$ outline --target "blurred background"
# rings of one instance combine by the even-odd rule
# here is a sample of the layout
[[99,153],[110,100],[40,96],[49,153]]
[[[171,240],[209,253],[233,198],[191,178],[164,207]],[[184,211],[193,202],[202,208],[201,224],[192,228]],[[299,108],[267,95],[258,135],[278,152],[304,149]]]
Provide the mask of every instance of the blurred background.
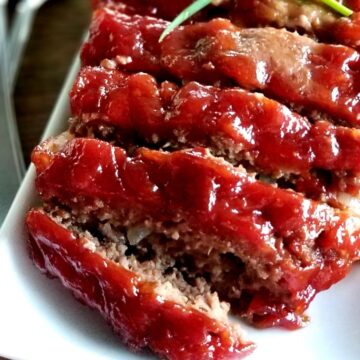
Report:
[[90,20],[90,0],[0,0],[0,229],[23,177],[30,160],[31,151],[39,142],[71,64],[78,52]]
[[[31,149],[38,143],[70,66],[79,48],[90,19],[90,0],[48,0],[42,6],[36,15],[31,34],[30,40],[25,50],[16,82],[14,97],[14,104],[22,149],[26,165],[29,165]],[[17,1],[9,1],[9,22],[11,19]]]

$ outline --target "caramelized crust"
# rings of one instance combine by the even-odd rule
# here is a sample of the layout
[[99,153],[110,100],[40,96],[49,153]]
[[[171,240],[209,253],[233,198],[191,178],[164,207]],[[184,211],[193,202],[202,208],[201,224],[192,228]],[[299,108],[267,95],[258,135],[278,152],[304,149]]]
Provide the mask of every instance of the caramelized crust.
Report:
[[162,75],[167,72],[161,68],[160,61],[161,54],[160,52],[159,37],[169,22],[163,20],[135,15],[129,16],[119,13],[108,8],[104,8],[94,12],[91,28],[91,40],[83,45],[81,53],[82,62],[87,65],[96,65],[104,59],[114,59],[129,71],[141,71],[150,72],[153,74]]
[[98,140],[86,139],[73,139],[60,150],[53,152],[56,147],[45,143],[34,152],[33,161],[37,168],[37,188],[44,201],[59,203],[70,209],[80,221],[88,221],[93,217],[102,219],[111,218],[114,223],[120,226],[134,226],[148,221],[165,226],[186,228],[186,235],[195,238],[202,233],[204,237],[199,244],[225,252],[230,252],[244,263],[245,268],[251,269],[253,276],[237,300],[242,315],[259,326],[281,325],[291,327],[301,325],[303,312],[317,292],[326,289],[345,276],[351,263],[358,257],[359,235],[359,220],[329,207],[306,199],[291,191],[281,190],[255,180],[239,170],[206,154],[203,149],[167,153],[142,149],[132,158],[127,157],[125,151]]

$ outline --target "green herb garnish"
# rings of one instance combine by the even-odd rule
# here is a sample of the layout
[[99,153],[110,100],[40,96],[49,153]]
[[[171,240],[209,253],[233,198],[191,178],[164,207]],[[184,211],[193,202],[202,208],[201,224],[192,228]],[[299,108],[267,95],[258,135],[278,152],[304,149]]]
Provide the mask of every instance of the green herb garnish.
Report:
[[[214,1],[212,0],[196,0],[182,11],[169,25],[164,31],[159,38],[159,42],[162,42],[166,36],[170,34],[173,30],[191,17],[198,12],[209,5]],[[339,2],[335,0],[319,0],[323,3],[341,15],[347,17],[352,15],[353,11]]]
[[339,2],[335,0],[321,0],[321,2],[322,2],[343,16],[348,17],[352,15],[353,13],[353,11]]
[[159,41],[160,42],[177,27],[187,20],[195,14],[212,3],[212,0],[196,0],[190,5],[181,12],[170,24],[164,31],[161,35]]

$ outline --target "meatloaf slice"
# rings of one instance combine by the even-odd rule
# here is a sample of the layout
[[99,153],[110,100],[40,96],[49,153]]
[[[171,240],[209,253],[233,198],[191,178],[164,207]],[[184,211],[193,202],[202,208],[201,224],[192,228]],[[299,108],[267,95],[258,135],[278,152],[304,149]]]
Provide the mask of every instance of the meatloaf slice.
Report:
[[[230,324],[227,318],[228,305],[219,301],[217,294],[211,292],[208,285],[199,279],[197,286],[192,286],[185,281],[180,271],[172,266],[174,259],[140,254],[142,248],[137,249],[126,240],[126,233],[118,232],[107,236],[99,231],[84,230],[84,225],[77,222],[70,213],[57,208],[49,209],[31,210],[27,216],[26,223],[30,234],[29,245],[33,260],[42,271],[61,280],[64,286],[72,291],[76,297],[89,306],[99,311],[121,337],[124,342],[134,350],[148,348],[160,357],[172,360],[213,359],[240,359],[254,349],[252,343],[244,341],[237,325]],[[105,233],[106,224],[102,224]]]
[[194,80],[210,84],[221,82],[229,83],[234,82],[240,86],[252,91],[259,91],[286,104],[315,118],[326,115],[330,120],[354,127],[360,127],[360,54],[347,46],[320,44],[310,38],[287,31],[271,28],[262,28],[240,29],[226,19],[216,19],[206,23],[198,23],[177,28],[160,44],[158,38],[169,22],[149,17],[130,16],[105,8],[95,13],[89,39],[83,47],[81,57],[84,65],[98,65],[105,59],[115,60],[118,67],[127,71],[143,71],[150,72],[160,77],[171,76],[183,81]]
[[[269,26],[298,31],[325,42],[342,44],[360,50],[360,0],[349,0],[342,2],[355,12],[349,17],[341,16],[328,6],[318,1],[299,2],[292,0],[223,0],[215,6],[209,6],[191,18],[188,22],[201,21],[207,21],[217,17],[221,17],[229,19],[239,27],[260,27]],[[175,2],[171,2],[164,0],[104,0],[94,1],[93,7],[107,7],[131,15],[136,14],[154,16],[167,20],[171,20],[190,4],[193,0],[182,0]]]
[[346,45],[358,50],[360,49],[360,2],[356,0],[343,1],[344,4],[355,12],[349,17],[341,16],[332,9],[320,1],[297,2],[293,0],[236,0],[230,10],[228,16],[233,22],[240,26],[254,27],[261,26],[271,26],[299,31],[326,42]]
[[317,292],[328,288],[347,274],[350,265],[359,256],[359,219],[348,214],[306,199],[301,195],[259,182],[245,172],[209,155],[204,148],[168,153],[144,149],[140,149],[130,157],[124,150],[98,140],[78,138],[66,142],[66,136],[44,143],[33,152],[33,161],[37,169],[37,188],[43,200],[51,206],[58,205],[68,210],[85,229],[106,224],[106,231],[112,233],[126,230],[129,242],[151,248],[153,252],[171,255],[191,283],[198,277],[206,279],[212,289],[217,291],[222,299],[231,302],[234,309],[249,321],[259,326],[283,325],[292,328],[301,326],[305,320],[303,313]]
[[128,74],[112,69],[113,62],[104,60],[105,67],[83,67],[71,91],[72,131],[78,136],[91,136],[117,143],[128,148],[141,144],[154,148],[179,149],[199,146],[208,147],[213,154],[224,157],[235,165],[240,164],[261,176],[265,175],[268,182],[271,175],[280,187],[290,187],[302,192],[313,199],[325,201],[340,207],[348,207],[350,197],[352,210],[360,213],[360,206],[352,206],[359,201],[360,185],[358,180],[360,171],[360,130],[333,125],[326,121],[319,121],[313,124],[307,119],[291,111],[285,106],[258,94],[236,88],[220,88],[192,82],[180,87],[167,81],[159,83],[150,75],[144,73]]

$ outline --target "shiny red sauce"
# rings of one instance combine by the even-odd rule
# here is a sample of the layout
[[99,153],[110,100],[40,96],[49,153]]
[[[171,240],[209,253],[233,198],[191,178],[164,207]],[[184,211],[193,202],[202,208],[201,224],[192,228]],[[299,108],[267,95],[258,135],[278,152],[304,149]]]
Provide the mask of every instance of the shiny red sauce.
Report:
[[358,51],[360,51],[360,1],[357,7],[357,12],[352,15],[350,19],[342,18],[333,25],[331,29],[331,33],[334,40],[340,43],[354,48]]
[[309,200],[291,191],[282,190],[259,182],[227,165],[208,156],[203,149],[169,153],[140,149],[135,157],[129,158],[123,150],[97,140],[87,139],[74,139],[68,143],[60,153],[54,155],[39,148],[33,153],[33,161],[37,168],[37,188],[44,201],[55,199],[65,205],[82,212],[88,206],[95,206],[98,210],[97,200],[102,201],[106,209],[121,222],[127,220],[130,211],[140,222],[150,217],[155,221],[172,222],[185,221],[193,231],[218,236],[219,240],[250,256],[253,260],[268,263],[270,272],[278,271],[281,275],[277,283],[270,284],[268,289],[259,291],[256,278],[248,290],[251,299],[246,309],[242,309],[244,315],[260,326],[282,325],[289,327],[300,326],[302,314],[316,293],[329,287],[347,274],[350,265],[358,256],[359,236],[356,221],[346,214]]
[[135,274],[119,265],[105,259],[83,246],[84,241],[75,234],[56,223],[41,211],[33,210],[28,213],[26,222],[30,235],[29,244],[32,257],[39,268],[50,275],[59,278],[65,287],[71,290],[77,298],[92,308],[97,309],[119,335],[125,343],[135,350],[147,347],[160,356],[173,360],[196,359],[236,359],[241,358],[250,353],[254,348],[253,344],[245,342],[233,333],[232,329],[225,328],[222,324],[197,311],[166,300],[156,294],[154,284],[142,280]]
[[[143,73],[131,75],[114,70],[100,68],[84,67],[79,75],[71,91],[71,100],[72,114],[80,119],[85,127],[98,129],[105,125],[113,127],[113,137],[123,144],[135,144],[139,141],[160,146],[170,142],[177,148],[200,146],[208,147],[218,154],[228,158],[229,154],[236,161],[243,160],[250,161],[258,171],[278,177],[289,175],[298,175],[292,181],[297,189],[316,199],[330,197],[329,193],[334,194],[351,190],[351,194],[359,192],[359,186],[353,181],[360,169],[360,134],[358,130],[332,125],[324,120],[311,124],[307,119],[292,112],[286,107],[259,94],[255,94],[236,88],[222,89],[193,82],[179,88],[175,84],[164,82],[159,85],[153,77]],[[311,171],[315,169],[333,171],[331,179],[324,179]],[[336,172],[341,172],[341,182],[338,178]]]
[[[129,17],[106,9],[98,10],[94,19],[89,39],[82,50],[82,60],[84,65],[97,65],[105,58],[115,59],[119,68],[134,71],[151,71],[155,74],[160,75],[166,72],[182,80],[195,80],[207,83],[230,80],[247,89],[260,91],[267,95],[299,108],[305,108],[307,112],[320,111],[339,121],[359,128],[360,94],[360,55],[355,51],[344,46],[320,44],[306,37],[289,32],[270,28],[248,29],[239,29],[227,20],[219,19],[204,23],[199,23],[178,28],[159,45],[158,37],[168,24],[162,20],[140,17]],[[116,60],[118,55],[129,58],[127,63]],[[138,49],[145,49],[140,57]]]

